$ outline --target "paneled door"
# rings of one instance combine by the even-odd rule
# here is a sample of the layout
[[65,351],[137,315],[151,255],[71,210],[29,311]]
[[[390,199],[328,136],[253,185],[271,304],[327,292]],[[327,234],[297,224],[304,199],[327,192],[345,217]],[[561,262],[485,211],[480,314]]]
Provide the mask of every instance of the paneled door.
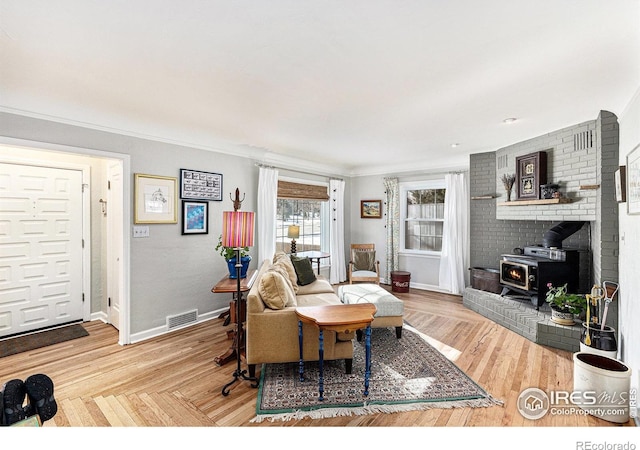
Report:
[[36,330],[83,319],[82,294],[82,207],[82,171],[76,170],[0,163],[0,337]]
[[107,237],[107,241],[108,279],[107,284],[108,306],[108,321],[115,329],[120,329],[120,321],[122,290],[122,281],[124,277],[123,270],[123,257],[122,253],[123,243],[123,233],[122,229],[123,211],[123,182],[122,165],[121,161],[114,161],[109,163],[107,171],[108,180],[107,223],[108,230]]

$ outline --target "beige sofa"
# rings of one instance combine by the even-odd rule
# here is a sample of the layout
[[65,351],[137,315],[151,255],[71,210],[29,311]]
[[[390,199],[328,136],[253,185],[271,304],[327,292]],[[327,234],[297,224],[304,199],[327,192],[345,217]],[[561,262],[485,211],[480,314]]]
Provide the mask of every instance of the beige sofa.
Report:
[[[256,280],[247,296],[246,347],[246,360],[249,367],[249,376],[255,376],[256,365],[266,363],[275,363],[298,362],[300,357],[298,334],[298,319],[295,311],[297,306],[340,305],[341,302],[330,283],[318,274],[312,283],[302,286],[298,285],[295,271],[289,257],[283,253],[276,253],[272,261],[267,259],[261,264]],[[345,359],[345,371],[350,374],[353,355],[353,340],[355,333],[336,333],[332,331],[324,331],[324,360]],[[319,357],[318,329],[311,325],[303,324],[303,356],[305,361],[317,361]],[[282,283],[282,278],[287,278],[286,287]]]

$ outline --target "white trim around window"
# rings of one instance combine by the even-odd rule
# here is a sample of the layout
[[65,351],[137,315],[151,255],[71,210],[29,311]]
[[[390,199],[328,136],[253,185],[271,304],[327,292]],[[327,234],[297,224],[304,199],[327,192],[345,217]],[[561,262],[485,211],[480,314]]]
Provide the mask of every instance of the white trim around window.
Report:
[[400,232],[400,254],[407,255],[440,257],[441,252],[435,251],[408,249],[405,247],[406,239],[406,224],[407,220],[412,220],[407,218],[407,191],[426,189],[446,189],[446,184],[444,178],[440,179],[436,179],[420,181],[403,182],[399,183],[400,191],[400,219],[401,223]]

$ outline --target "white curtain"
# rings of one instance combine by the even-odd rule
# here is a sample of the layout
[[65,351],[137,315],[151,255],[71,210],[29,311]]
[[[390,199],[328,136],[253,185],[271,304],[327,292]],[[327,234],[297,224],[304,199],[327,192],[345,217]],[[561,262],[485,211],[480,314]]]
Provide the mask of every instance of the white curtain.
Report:
[[278,171],[272,168],[260,167],[259,172],[259,179],[257,201],[257,225],[258,259],[258,268],[265,259],[272,259],[276,248],[276,227],[277,205],[278,179]]
[[469,193],[467,173],[445,175],[446,191],[444,209],[444,224],[439,276],[439,287],[447,290],[454,294],[461,295],[465,288],[469,262],[469,248],[468,244],[469,234],[469,219],[468,215],[469,201]]
[[346,270],[344,240],[344,199],[345,181],[330,179],[330,216],[331,220],[330,227],[330,250],[331,256],[330,283],[335,284],[346,281]]
[[386,237],[386,261],[384,278],[387,284],[391,284],[391,272],[398,270],[400,225],[400,210],[399,183],[397,178],[385,178],[384,183],[386,199],[386,213],[385,217]]

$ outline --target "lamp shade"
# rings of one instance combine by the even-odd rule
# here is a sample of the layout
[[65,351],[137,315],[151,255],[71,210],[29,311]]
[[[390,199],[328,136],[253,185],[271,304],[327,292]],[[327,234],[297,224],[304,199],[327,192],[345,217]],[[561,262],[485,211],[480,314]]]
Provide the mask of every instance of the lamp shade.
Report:
[[288,228],[288,233],[287,237],[290,238],[296,239],[299,238],[299,228],[301,228],[297,225],[289,225]]
[[254,232],[254,212],[238,211],[223,211],[223,217],[222,240],[222,246],[237,248],[253,246]]

